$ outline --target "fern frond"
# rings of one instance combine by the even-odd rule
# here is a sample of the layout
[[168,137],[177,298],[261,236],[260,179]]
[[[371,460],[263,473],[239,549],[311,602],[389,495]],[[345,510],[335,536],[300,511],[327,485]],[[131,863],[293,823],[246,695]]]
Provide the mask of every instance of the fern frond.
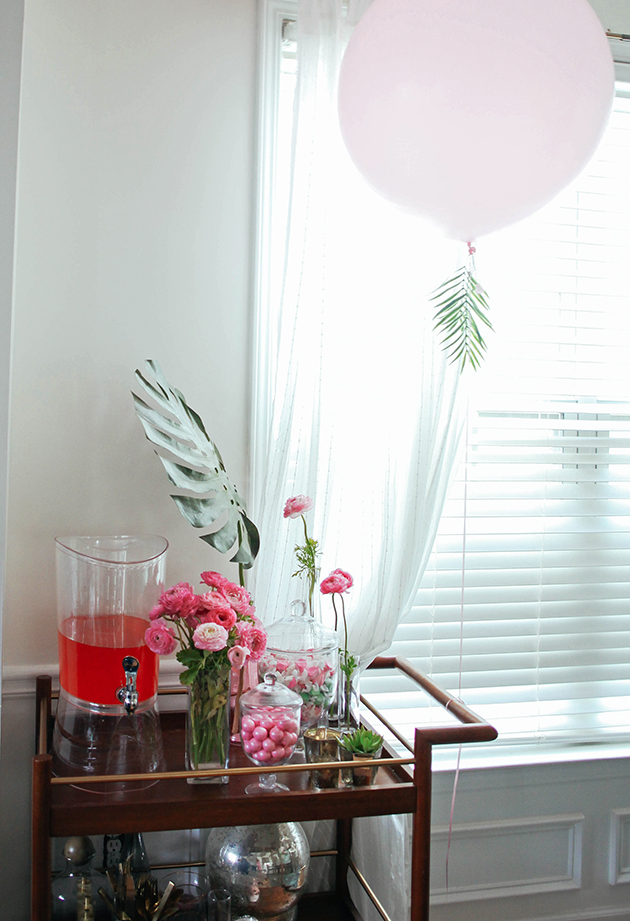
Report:
[[487,347],[481,331],[482,326],[493,329],[488,316],[489,306],[486,294],[473,275],[468,266],[462,266],[454,275],[437,288],[430,299],[436,306],[434,317],[434,329],[441,337],[441,344],[451,363],[459,362],[461,372],[468,363],[475,371],[480,365]]

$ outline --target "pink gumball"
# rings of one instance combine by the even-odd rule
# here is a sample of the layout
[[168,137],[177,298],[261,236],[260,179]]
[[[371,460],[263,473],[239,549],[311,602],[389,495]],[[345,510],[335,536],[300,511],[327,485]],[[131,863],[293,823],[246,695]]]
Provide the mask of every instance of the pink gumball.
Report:
[[269,736],[273,741],[277,743],[282,741],[284,735],[283,730],[276,725],[274,725],[269,732]]
[[268,733],[266,729],[262,726],[256,726],[252,733],[253,737],[261,741],[268,737]]
[[286,749],[286,747],[294,747],[297,742],[297,733],[293,732],[284,732],[283,735],[282,743]]
[[250,752],[256,752],[260,751],[262,747],[262,743],[259,739],[251,738],[248,742]]
[[241,733],[252,733],[256,725],[255,721],[250,717],[246,716],[242,718],[241,725]]
[[271,760],[271,756],[269,752],[263,749],[262,749],[254,754],[255,759],[261,762],[267,762]]
[[374,0],[355,28],[341,65],[338,97],[341,132],[351,158],[368,183],[384,197],[427,218],[453,238],[467,241],[511,224],[537,211],[579,174],[593,155],[608,121],[614,90],[614,67],[605,31],[588,0],[486,0],[474,3],[467,0]]
[[286,753],[284,747],[276,747],[271,753],[271,757],[273,761],[278,761],[286,757]]
[[265,716],[260,720],[260,725],[268,731],[274,726],[274,721],[270,716]]
[[276,744],[271,738],[267,738],[262,741],[262,747],[265,751],[272,752],[276,748]]
[[292,718],[288,718],[282,721],[281,728],[286,732],[298,732],[298,724],[296,720]]

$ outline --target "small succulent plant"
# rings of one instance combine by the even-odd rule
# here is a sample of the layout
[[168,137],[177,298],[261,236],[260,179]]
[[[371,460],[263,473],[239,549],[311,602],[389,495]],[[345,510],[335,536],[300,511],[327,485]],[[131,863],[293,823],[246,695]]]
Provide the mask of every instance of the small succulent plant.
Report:
[[341,738],[340,743],[345,750],[356,754],[369,756],[375,754],[383,744],[383,736],[371,730],[363,728],[358,728],[354,732],[345,735]]

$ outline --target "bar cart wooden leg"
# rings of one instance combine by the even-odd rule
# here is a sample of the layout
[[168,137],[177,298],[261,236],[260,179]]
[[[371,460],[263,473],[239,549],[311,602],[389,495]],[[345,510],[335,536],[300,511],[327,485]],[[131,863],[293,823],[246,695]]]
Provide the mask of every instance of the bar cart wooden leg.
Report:
[[424,740],[417,730],[415,740],[415,759],[414,782],[416,789],[416,810],[413,816],[412,861],[411,872],[411,902],[410,921],[429,921],[430,873],[431,802],[432,786],[431,763],[432,745]]
[[336,837],[337,853],[335,871],[335,883],[337,894],[345,906],[349,916],[355,921],[363,921],[353,903],[348,886],[348,873],[349,867],[347,858],[350,854],[352,845],[352,818],[339,818],[336,824]]
[[51,719],[51,696],[52,682],[50,676],[43,675],[36,678],[36,727],[35,750],[36,754],[45,754],[48,749],[48,732]]
[[348,866],[347,857],[350,853],[352,844],[352,818],[339,818],[336,823],[337,853],[335,869],[336,892],[345,900],[349,899],[348,876]]
[[52,764],[51,755],[38,753],[33,760],[32,799],[32,810],[31,921],[50,921],[51,909],[51,841],[49,833],[50,823]]

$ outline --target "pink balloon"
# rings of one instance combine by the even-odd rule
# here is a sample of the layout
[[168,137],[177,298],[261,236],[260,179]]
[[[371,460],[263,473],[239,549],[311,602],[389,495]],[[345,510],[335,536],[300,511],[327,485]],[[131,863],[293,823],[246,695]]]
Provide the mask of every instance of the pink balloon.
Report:
[[383,196],[430,219],[452,237],[467,241],[518,221],[538,210],[579,174],[594,153],[607,124],[614,92],[614,65],[605,32],[587,0],[374,0],[354,31],[341,64],[338,101],[341,132],[351,157],[369,184]]

